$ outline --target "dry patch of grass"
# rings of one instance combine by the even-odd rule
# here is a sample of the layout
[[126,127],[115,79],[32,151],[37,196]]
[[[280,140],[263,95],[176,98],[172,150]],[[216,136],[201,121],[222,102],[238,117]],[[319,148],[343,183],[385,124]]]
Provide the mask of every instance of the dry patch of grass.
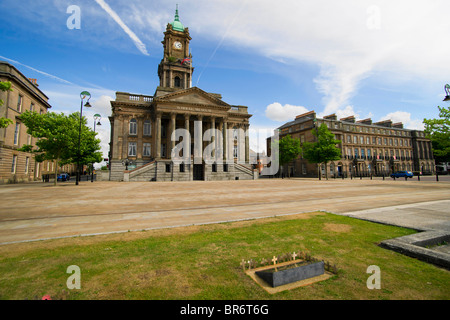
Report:
[[343,232],[345,233],[350,232],[351,228],[351,226],[349,225],[343,224],[325,223],[323,229],[326,231],[336,232],[340,233]]

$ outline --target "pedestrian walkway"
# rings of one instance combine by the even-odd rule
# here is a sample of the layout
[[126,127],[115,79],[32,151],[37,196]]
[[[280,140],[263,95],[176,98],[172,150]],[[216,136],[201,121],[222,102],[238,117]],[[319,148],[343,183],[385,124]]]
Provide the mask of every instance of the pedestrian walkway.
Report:
[[[247,181],[141,182],[130,183],[118,182],[84,182],[77,186],[73,184],[62,184],[55,187],[47,184],[37,185],[18,185],[0,188],[0,244],[85,235],[91,235],[214,223],[296,214],[315,211],[326,211],[334,213],[342,213],[418,203],[444,200],[448,199],[449,182],[359,180],[339,180],[319,181],[315,179],[263,179]],[[450,219],[443,216],[446,224]]]
[[442,200],[440,201],[431,201],[409,204],[385,207],[341,213],[343,215],[371,221],[404,227],[422,231],[438,230],[443,231],[450,232],[450,200]]
[[414,229],[422,232],[398,238],[383,241],[380,245],[386,248],[450,269],[450,200],[440,200],[395,206],[383,207],[373,209],[341,213],[342,215],[370,221]]

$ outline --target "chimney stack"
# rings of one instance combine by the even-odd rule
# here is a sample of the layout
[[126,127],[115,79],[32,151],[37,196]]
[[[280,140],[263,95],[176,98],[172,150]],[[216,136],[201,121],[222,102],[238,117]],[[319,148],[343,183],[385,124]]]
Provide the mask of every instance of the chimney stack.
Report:
[[36,86],[36,87],[40,86],[37,84],[37,79],[32,78],[28,78],[32,84]]

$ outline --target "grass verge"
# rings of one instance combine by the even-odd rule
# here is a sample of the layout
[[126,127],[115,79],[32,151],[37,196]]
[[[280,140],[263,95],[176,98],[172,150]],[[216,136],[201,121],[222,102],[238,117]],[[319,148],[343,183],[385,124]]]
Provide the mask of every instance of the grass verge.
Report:
[[[184,299],[232,300],[287,299],[450,299],[450,272],[418,260],[378,247],[382,240],[412,234],[413,230],[383,225],[322,212],[306,214],[218,224],[87,237],[80,237],[0,246],[0,299],[36,299],[48,294],[54,299]],[[299,250],[307,251],[316,258],[326,260],[336,264],[339,270],[338,275],[326,281],[272,295],[267,293],[242,271],[240,263],[243,258],[257,260]],[[81,289],[67,290],[66,281],[70,275],[66,271],[69,265],[78,265],[81,270]],[[378,265],[381,271],[381,289],[368,290],[366,283],[370,275],[366,272],[369,265]]]

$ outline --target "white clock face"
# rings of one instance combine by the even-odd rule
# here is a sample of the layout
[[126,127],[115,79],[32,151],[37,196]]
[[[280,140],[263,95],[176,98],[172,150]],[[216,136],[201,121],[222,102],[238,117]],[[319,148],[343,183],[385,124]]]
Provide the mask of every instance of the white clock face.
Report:
[[177,49],[181,49],[182,48],[182,44],[178,41],[174,42],[174,48]]

